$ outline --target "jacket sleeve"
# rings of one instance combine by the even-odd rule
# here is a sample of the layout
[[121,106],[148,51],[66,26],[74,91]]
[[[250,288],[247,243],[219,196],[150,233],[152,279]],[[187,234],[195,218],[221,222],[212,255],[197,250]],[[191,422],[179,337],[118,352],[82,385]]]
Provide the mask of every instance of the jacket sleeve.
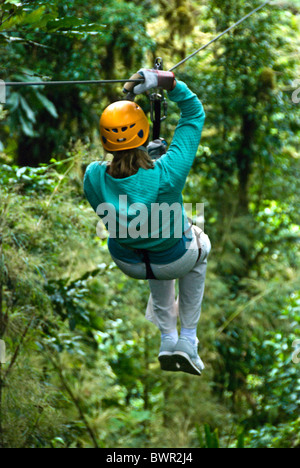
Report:
[[168,181],[169,189],[175,192],[181,193],[184,187],[188,175],[194,161],[201,138],[202,131],[205,119],[205,113],[202,105],[197,96],[189,89],[185,83],[178,81],[176,87],[168,93],[169,97],[172,101],[177,102],[181,112],[181,117],[177,126],[175,132],[172,142],[168,151],[165,155],[158,160],[156,164],[160,165],[163,174],[163,178]]

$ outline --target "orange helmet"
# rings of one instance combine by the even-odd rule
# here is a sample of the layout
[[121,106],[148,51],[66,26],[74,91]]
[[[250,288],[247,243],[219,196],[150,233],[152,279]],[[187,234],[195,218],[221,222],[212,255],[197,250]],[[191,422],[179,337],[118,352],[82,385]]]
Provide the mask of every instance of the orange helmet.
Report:
[[100,129],[102,144],[105,149],[112,152],[133,149],[143,145],[148,139],[150,126],[147,118],[143,111],[135,102],[127,101],[118,101],[108,106],[104,111],[100,120]]

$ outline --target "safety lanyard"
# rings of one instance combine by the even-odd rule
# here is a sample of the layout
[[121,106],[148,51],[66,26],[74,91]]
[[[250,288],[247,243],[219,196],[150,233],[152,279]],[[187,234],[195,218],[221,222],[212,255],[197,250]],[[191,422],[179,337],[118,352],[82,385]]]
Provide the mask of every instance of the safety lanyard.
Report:
[[[161,122],[167,118],[167,114],[168,104],[163,89],[157,89],[154,93],[150,94],[150,112],[151,120],[153,124],[153,140],[158,140],[160,137]],[[163,70],[163,58],[159,57],[155,59],[154,70]],[[163,114],[161,113],[163,109]]]

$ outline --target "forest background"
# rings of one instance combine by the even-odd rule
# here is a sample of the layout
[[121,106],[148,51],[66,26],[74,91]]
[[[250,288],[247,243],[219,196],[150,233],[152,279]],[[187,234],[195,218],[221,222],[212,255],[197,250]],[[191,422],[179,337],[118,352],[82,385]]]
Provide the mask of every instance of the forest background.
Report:
[[[7,104],[0,106],[0,337],[6,344],[6,363],[0,364],[0,447],[62,448],[77,447],[199,447],[300,448],[300,420],[299,337],[300,323],[299,225],[300,209],[300,106],[296,80],[300,78],[300,1],[278,0],[259,12],[229,34],[175,71],[178,78],[186,82],[202,101],[207,115],[203,138],[183,195],[186,203],[205,203],[205,228],[212,241],[205,300],[199,330],[201,356],[207,367],[202,379],[179,373],[162,373],[157,360],[160,333],[143,317],[149,293],[147,283],[128,279],[112,264],[105,241],[96,236],[97,219],[84,197],[82,183],[85,169],[91,161],[102,158],[98,127],[99,117],[106,106],[122,96],[121,85],[109,85],[7,88]],[[163,57],[166,70],[262,3],[255,0],[64,0],[0,0],[0,80],[11,81],[74,80],[127,78],[141,67],[152,67],[156,56]],[[170,144],[178,118],[178,108],[170,102],[168,117],[161,132]],[[137,100],[148,113],[149,101],[144,95]]]

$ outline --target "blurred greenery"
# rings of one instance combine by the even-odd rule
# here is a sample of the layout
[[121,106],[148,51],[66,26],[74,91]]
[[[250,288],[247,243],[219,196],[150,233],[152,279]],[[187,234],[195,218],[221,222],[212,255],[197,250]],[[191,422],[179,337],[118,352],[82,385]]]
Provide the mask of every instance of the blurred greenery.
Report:
[[[0,447],[36,448],[103,447],[300,448],[300,390],[299,363],[293,357],[300,332],[299,218],[300,194],[300,106],[292,102],[293,83],[300,75],[300,1],[276,1],[175,72],[178,78],[184,80],[203,102],[207,118],[201,144],[184,192],[185,202],[205,202],[206,230],[214,244],[209,264],[205,301],[198,334],[206,370],[201,379],[178,373],[162,373],[157,358],[160,337],[155,327],[143,318],[149,294],[147,283],[126,278],[111,262],[105,242],[96,236],[97,219],[83,196],[82,181],[87,164],[102,157],[97,122],[106,104],[121,97],[121,86],[89,86],[8,88],[7,104],[0,109],[0,336],[7,344],[7,363],[0,366]],[[23,1],[0,0],[0,79],[24,81],[126,78],[142,66],[152,67],[155,56],[162,56],[167,69],[262,2],[255,0],[110,0]],[[170,144],[178,118],[177,106],[170,102],[169,115],[161,131]],[[138,99],[146,112],[150,105],[145,96]]]

